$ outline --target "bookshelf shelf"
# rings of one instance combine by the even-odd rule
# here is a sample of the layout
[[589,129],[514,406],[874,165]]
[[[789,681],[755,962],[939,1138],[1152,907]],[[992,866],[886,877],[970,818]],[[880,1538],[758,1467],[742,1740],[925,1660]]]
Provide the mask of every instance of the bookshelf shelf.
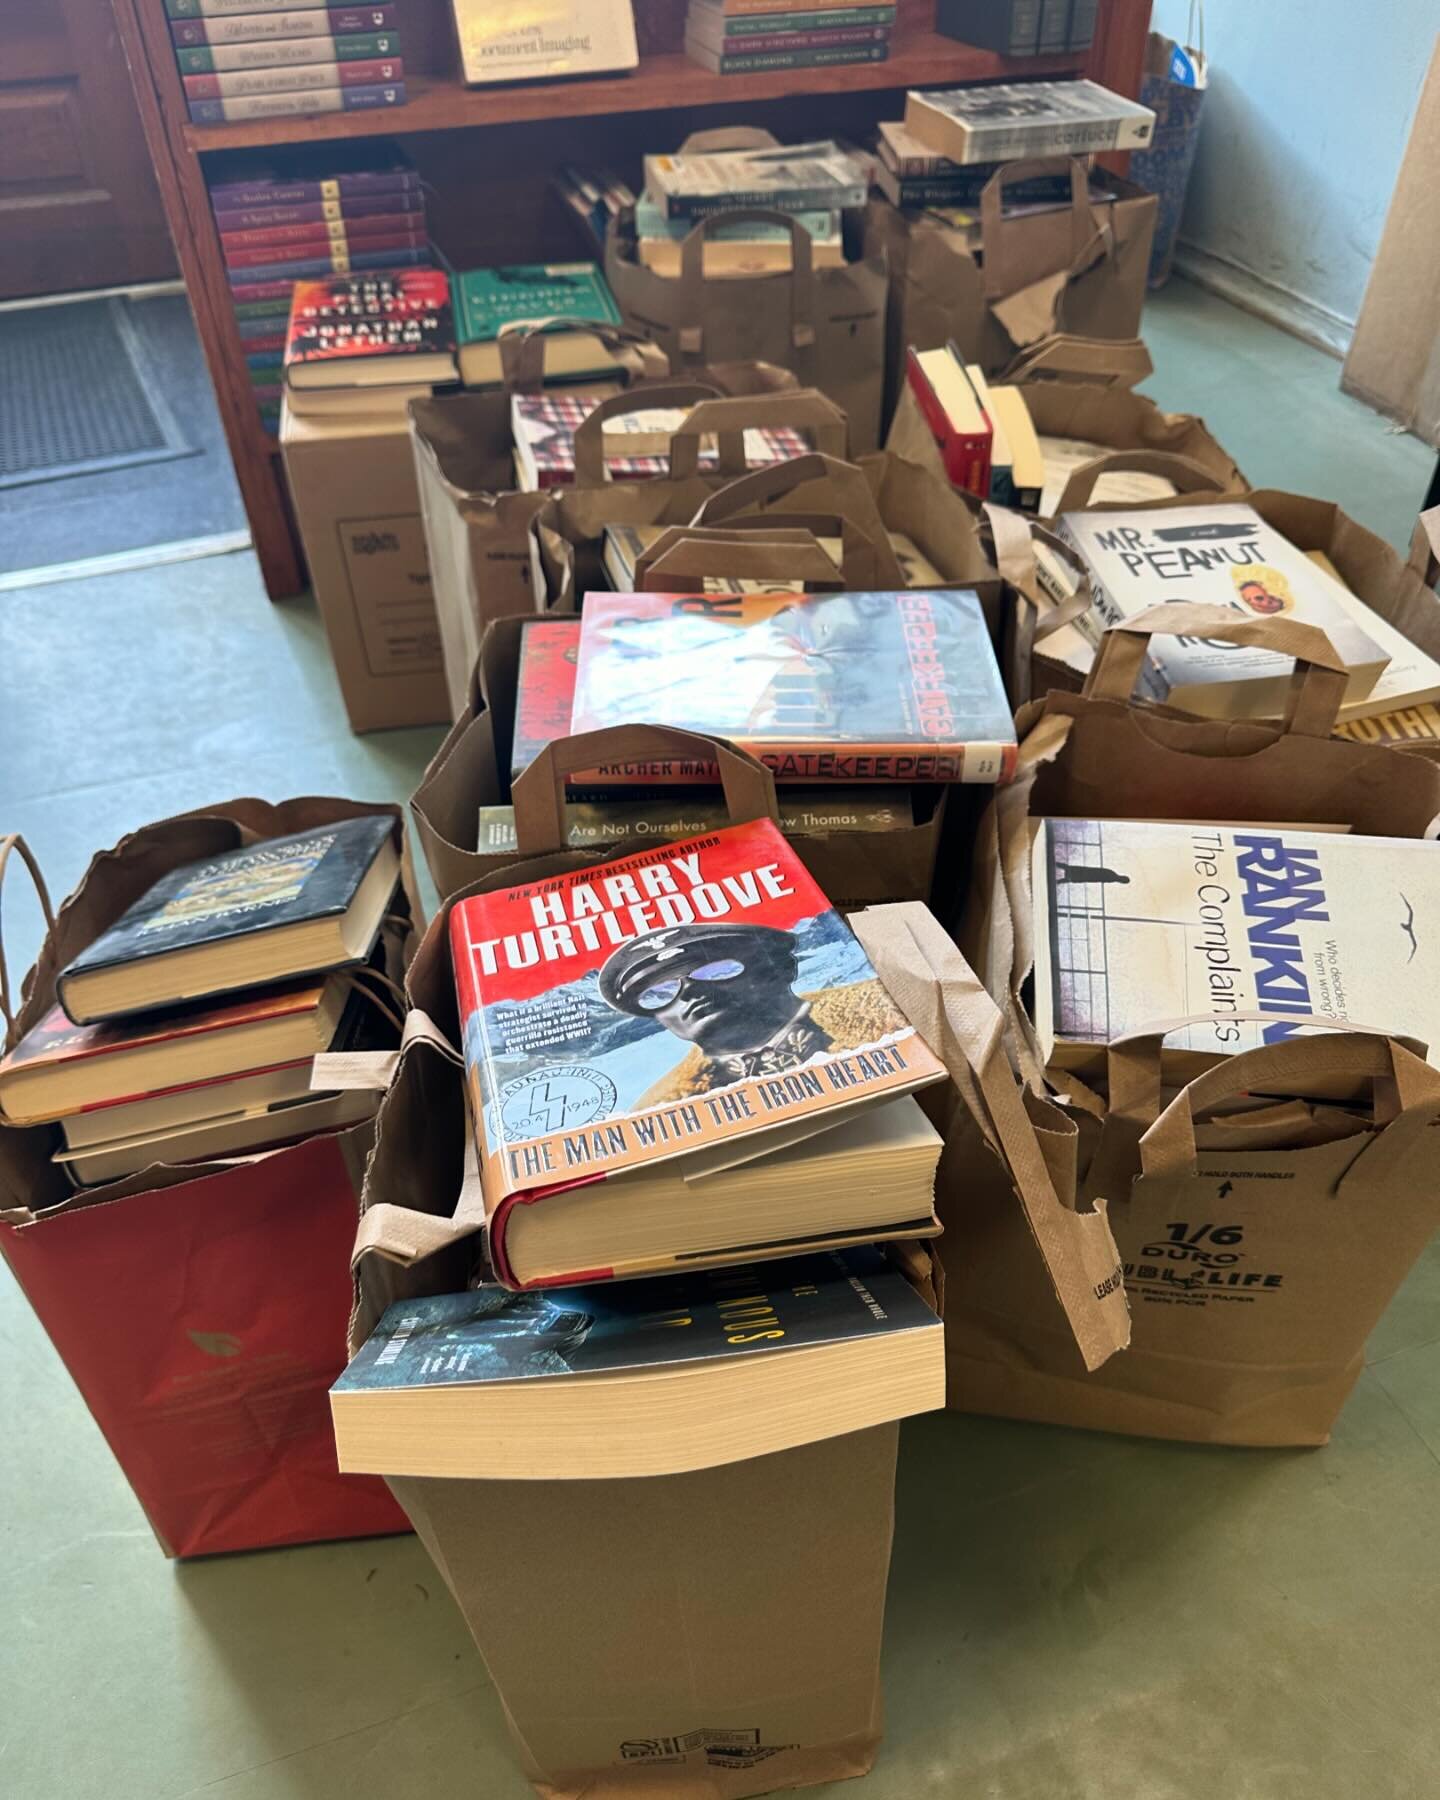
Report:
[[301,592],[307,582],[276,443],[260,428],[207,189],[232,153],[366,138],[399,139],[415,160],[434,196],[428,210],[435,239],[459,265],[548,260],[567,253],[544,239],[545,172],[566,160],[637,169],[640,150],[671,148],[691,129],[732,123],[767,124],[785,139],[841,133],[859,138],[881,117],[897,115],[905,88],[1085,74],[1124,94],[1138,93],[1152,0],[1103,0],[1095,43],[1085,56],[1009,59],[936,33],[934,0],[899,0],[891,57],[883,63],[719,77],[680,52],[686,0],[635,0],[643,47],[640,68],[624,76],[470,89],[457,80],[448,0],[402,0],[408,104],[394,110],[288,118],[204,128],[190,124],[163,0],[110,0],[269,595],[277,599]]
[[887,61],[824,69],[721,76],[710,73],[681,53],[649,55],[631,75],[480,88],[466,87],[453,77],[408,77],[406,106],[389,111],[329,114],[217,126],[183,126],[187,147],[201,155],[229,150],[396,134],[405,135],[551,119],[728,106],[787,98],[797,93],[842,95],[912,87],[1066,75],[1081,71],[1084,55],[1012,59],[930,32],[911,35]]

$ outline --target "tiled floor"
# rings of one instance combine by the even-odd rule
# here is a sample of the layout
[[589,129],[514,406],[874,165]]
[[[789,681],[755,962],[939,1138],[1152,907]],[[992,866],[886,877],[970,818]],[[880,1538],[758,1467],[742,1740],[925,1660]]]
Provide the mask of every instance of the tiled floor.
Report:
[[[1368,1368],[1329,1448],[1313,1453],[1209,1451],[941,1415],[906,1427],[887,1648],[888,1744],[863,1793],[882,1800],[928,1795],[1013,1800],[1431,1800],[1440,1788],[1440,1250],[1431,1249],[1377,1331]],[[367,1792],[396,1800],[521,1800],[498,1707],[445,1589],[413,1540],[388,1540],[175,1566],[165,1564],[83,1405],[7,1275],[0,1275],[0,1791],[24,1800],[342,1800]],[[440,733],[416,730],[356,739],[348,734],[312,608],[267,603],[248,555],[0,596],[0,830],[23,829],[62,893],[97,849],[144,820],[235,793],[341,792],[379,800],[407,795]],[[1146,327],[1158,368],[1149,388],[1165,406],[1200,411],[1253,480],[1338,498],[1371,527],[1403,545],[1433,464],[1430,453],[1336,391],[1337,364],[1191,288],[1177,284],[1152,305]],[[19,887],[5,895],[5,936],[18,973],[38,943],[38,911]]]

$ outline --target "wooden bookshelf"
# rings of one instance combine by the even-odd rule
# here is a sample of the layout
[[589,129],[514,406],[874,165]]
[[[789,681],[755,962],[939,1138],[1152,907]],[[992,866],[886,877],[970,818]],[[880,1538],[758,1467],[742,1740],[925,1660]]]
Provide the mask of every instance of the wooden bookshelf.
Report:
[[608,164],[635,175],[643,150],[673,147],[691,130],[733,122],[769,125],[782,140],[841,133],[859,137],[881,118],[900,116],[905,88],[1087,74],[1121,93],[1137,94],[1152,0],[1103,0],[1096,42],[1087,56],[1011,59],[957,42],[934,31],[934,0],[900,0],[891,57],[882,63],[721,77],[688,60],[681,47],[686,0],[636,0],[642,57],[638,70],[623,76],[469,89],[458,79],[447,0],[399,0],[408,103],[390,111],[319,115],[202,128],[190,123],[162,0],[111,0],[163,199],[237,473],[267,591],[277,600],[303,590],[305,575],[276,444],[259,424],[206,187],[242,156],[260,149],[368,138],[398,140],[420,168],[433,196],[427,209],[435,240],[456,265],[553,259],[580,254],[568,216],[545,195],[549,170],[566,161]]

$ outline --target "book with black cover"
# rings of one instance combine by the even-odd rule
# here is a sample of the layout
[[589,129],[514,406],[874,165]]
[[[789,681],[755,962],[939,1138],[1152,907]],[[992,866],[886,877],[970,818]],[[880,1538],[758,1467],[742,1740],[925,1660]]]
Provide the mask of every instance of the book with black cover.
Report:
[[393,817],[367,814],[288,836],[259,842],[174,870],[159,880],[107,930],[68,965],[57,978],[57,997],[69,1018],[79,1024],[153,1010],[240,988],[363,961],[368,955],[400,870]]

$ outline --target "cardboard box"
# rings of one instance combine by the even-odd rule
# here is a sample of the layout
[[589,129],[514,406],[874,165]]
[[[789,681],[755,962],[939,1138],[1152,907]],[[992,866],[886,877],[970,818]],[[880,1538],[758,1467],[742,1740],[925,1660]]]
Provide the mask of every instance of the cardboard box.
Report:
[[426,543],[407,426],[403,420],[364,418],[340,420],[299,419],[286,407],[282,412],[281,441],[296,517],[349,720],[353,731],[448,722],[450,718]]

